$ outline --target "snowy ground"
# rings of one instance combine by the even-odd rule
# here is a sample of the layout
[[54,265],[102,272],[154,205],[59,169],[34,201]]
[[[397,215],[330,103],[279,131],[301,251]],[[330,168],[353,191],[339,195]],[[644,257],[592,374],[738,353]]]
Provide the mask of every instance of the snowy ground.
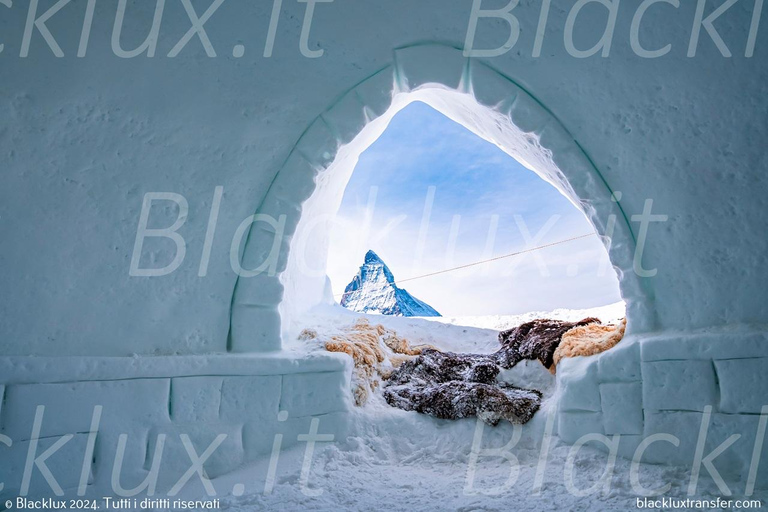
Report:
[[[363,511],[474,511],[631,510],[635,508],[637,495],[631,488],[629,461],[618,459],[608,486],[600,484],[593,494],[588,491],[603,475],[608,462],[607,455],[588,446],[583,448],[571,464],[573,477],[569,480],[565,470],[570,447],[558,444],[556,437],[545,459],[537,439],[543,426],[545,415],[526,426],[522,440],[508,451],[511,461],[501,457],[481,456],[472,466],[469,459],[476,422],[470,420],[447,422],[392,409],[388,411],[368,411],[357,416],[356,434],[343,443],[330,445],[317,451],[306,485],[302,485],[301,471],[304,448],[280,455],[278,476],[271,494],[263,492],[268,463],[267,459],[215,481],[216,487],[224,492],[246,482],[244,495],[222,498],[222,509],[234,511],[274,510]],[[640,484],[652,488],[673,484],[664,496],[686,496],[689,474],[686,468],[643,466],[640,471]],[[513,428],[508,424],[492,429],[485,427],[482,448],[502,447],[513,437]],[[468,469],[476,468],[474,483],[468,486]],[[712,494],[712,486],[703,482],[705,495]],[[540,467],[542,476],[536,479]]]
[[[312,315],[304,319],[301,328],[310,328],[320,332],[351,325],[357,318],[364,317],[368,318],[372,324],[380,323],[395,330],[414,344],[424,343],[434,345],[445,350],[458,352],[489,353],[496,351],[499,347],[497,335],[500,330],[508,329],[537,318],[548,318],[571,321],[575,321],[588,317],[595,317],[606,323],[616,322],[625,316],[625,306],[623,302],[596,308],[577,310],[560,309],[549,312],[532,312],[519,315],[503,315],[464,317],[439,317],[415,318],[360,314],[337,307],[319,309]],[[297,340],[289,339],[285,343],[288,349],[303,350],[307,347]],[[295,338],[295,333],[288,338]]]
[[[588,445],[569,458],[572,448],[552,437],[548,449],[544,441],[552,406],[548,403],[528,425],[516,428],[506,422],[493,429],[473,420],[445,421],[389,407],[378,394],[364,407],[354,410],[349,438],[317,445],[310,469],[301,476],[306,452],[306,443],[279,456],[273,489],[266,491],[269,457],[214,481],[222,510],[239,511],[283,510],[342,511],[385,511],[634,510],[640,491],[632,486],[629,461],[619,458],[612,471],[605,471],[609,464],[608,455]],[[572,320],[594,315],[608,322],[623,317],[623,303],[596,309],[501,317],[434,319],[371,317],[371,321],[384,323],[415,342],[431,343],[447,350],[485,352],[496,350],[496,332],[541,315]],[[661,496],[686,499],[691,469],[642,465],[639,472],[639,484],[650,489],[671,486]],[[521,369],[511,378],[551,392],[552,376],[537,363]],[[716,499],[720,495],[713,483],[702,479],[694,498]],[[307,322],[306,327],[328,329],[330,320],[321,314]],[[477,451],[508,446],[495,456],[484,451],[472,462],[473,441]],[[359,314],[336,316],[337,327],[350,324]],[[766,494],[753,496],[765,500]]]

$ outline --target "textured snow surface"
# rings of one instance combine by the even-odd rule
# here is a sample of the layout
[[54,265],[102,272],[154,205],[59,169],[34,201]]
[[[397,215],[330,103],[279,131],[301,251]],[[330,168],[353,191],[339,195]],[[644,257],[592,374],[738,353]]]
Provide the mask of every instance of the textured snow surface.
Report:
[[341,300],[341,305],[355,312],[408,317],[439,317],[440,315],[434,308],[414,297],[404,289],[396,286],[394,276],[388,267],[375,252],[369,250],[365,256],[365,260],[358,273],[348,285]]
[[[0,312],[3,355],[125,356],[131,354],[205,354],[225,351],[232,323],[232,294],[238,277],[231,267],[231,246],[239,224],[256,211],[271,211],[263,202],[269,188],[285,187],[297,202],[313,179],[284,164],[308,159],[304,164],[325,168],[324,154],[339,145],[333,129],[358,134],[369,118],[346,113],[335,119],[330,109],[343,92],[395,64],[399,87],[418,87],[420,76],[455,88],[468,69],[479,79],[469,85],[479,100],[509,95],[506,81],[500,90],[481,78],[483,66],[468,67],[431,53],[404,48],[414,42],[441,41],[461,45],[470,7],[447,9],[445,1],[393,2],[362,0],[319,6],[311,45],[322,44],[324,59],[304,59],[296,49],[306,4],[284,1],[275,58],[261,59],[256,48],[240,61],[228,58],[226,50],[245,36],[267,28],[271,2],[226,2],[205,27],[221,57],[207,59],[201,45],[189,46],[176,58],[118,59],[109,50],[114,4],[99,2],[87,58],[75,58],[88,2],[62,2],[50,25],[68,57],[56,57],[35,32],[30,59],[11,58],[29,25],[25,2],[3,12],[4,101],[0,102],[0,128],[7,142],[0,188]],[[764,57],[766,30],[761,30],[757,58],[723,58],[718,46],[703,40],[696,58],[685,55],[698,2],[653,7],[645,18],[643,40],[649,49],[671,45],[668,57],[644,60],[630,54],[626,34],[616,40],[611,58],[576,59],[566,53],[560,36],[575,0],[567,0],[550,12],[542,58],[532,56],[541,2],[523,1],[514,13],[524,29],[517,49],[488,63],[524,87],[563,124],[562,138],[576,140],[599,172],[569,172],[574,187],[589,190],[580,182],[601,181],[622,194],[621,207],[630,220],[653,200],[653,213],[669,217],[663,228],[650,230],[641,264],[659,274],[646,282],[660,333],[743,325],[763,327],[768,311],[768,273],[762,272],[768,248],[765,226],[768,61]],[[285,454],[273,494],[241,497],[225,506],[235,510],[285,510],[586,509],[634,509],[627,493],[628,465],[619,462],[612,496],[577,498],[567,492],[562,469],[567,447],[553,452],[540,498],[530,491],[537,450],[520,447],[521,477],[509,492],[495,499],[462,494],[473,421],[445,422],[373,405],[362,412],[352,438],[318,453],[310,482],[325,493],[311,499],[300,492],[298,466]],[[713,383],[723,381],[725,411],[749,411],[735,421],[754,420],[754,402],[734,402],[747,385],[744,362],[688,363],[691,354],[735,350],[718,346],[712,337],[642,347],[657,358],[642,386],[655,398],[646,406],[699,407],[719,395]],[[188,243],[186,257],[177,271],[158,279],[132,278],[128,275],[144,194],[157,190],[182,194],[191,209],[186,217],[171,203],[153,206],[151,226],[164,227],[187,218],[179,233]],[[460,327],[433,321],[384,317],[389,324],[447,348],[470,351],[491,347],[497,329],[511,325]],[[164,54],[191,28],[183,2],[167,2],[160,53]],[[749,26],[753,12],[740,1],[717,26],[733,51]],[[200,277],[214,189],[222,184],[226,188],[206,279]],[[176,254],[170,240],[158,238],[145,245],[144,264],[162,269]],[[648,467],[645,485],[676,484],[667,494],[679,493],[689,473]],[[129,24],[133,36],[143,37],[152,18],[152,2],[132,2]],[[374,103],[391,92],[393,74],[386,71],[382,95],[360,96],[359,113],[380,113],[389,105]],[[698,426],[695,412],[652,416],[691,436]],[[488,23],[477,43],[487,48],[509,37],[509,23]],[[275,291],[252,299],[270,300],[255,321],[279,330]],[[591,36],[590,27],[606,27],[603,9],[584,9],[578,33]],[[586,455],[577,474],[590,481],[602,471],[604,454]],[[559,127],[538,125],[534,112],[520,117],[530,132],[553,138]],[[616,26],[628,28],[636,11],[623,2]],[[264,464],[244,471],[242,483],[259,482]],[[296,287],[312,305],[321,299],[289,280],[285,297]],[[504,444],[512,432],[502,426],[488,441]],[[507,462],[501,459],[492,475],[506,477]],[[631,260],[614,261],[630,277]],[[563,154],[563,168],[568,170],[575,154]],[[532,438],[543,415],[525,430]],[[580,198],[588,209],[601,197]],[[673,391],[662,395],[658,381]],[[763,343],[763,332],[749,342]]]
[[[268,458],[216,481],[215,486],[227,494],[238,484],[248,482],[243,496],[222,498],[222,510],[239,511],[435,511],[618,511],[635,510],[636,497],[629,480],[630,463],[622,459],[617,460],[610,490],[605,496],[601,492],[583,497],[570,492],[563,474],[570,447],[553,441],[544,471],[540,493],[534,491],[536,473],[542,453],[535,439],[542,433],[542,423],[525,425],[521,442],[511,451],[517,459],[518,477],[509,488],[493,496],[482,493],[503,486],[510,474],[511,464],[501,457],[482,457],[478,460],[473,492],[465,492],[469,455],[476,423],[471,420],[445,421],[394,410],[365,412],[358,419],[358,431],[344,442],[317,449],[308,481],[309,491],[320,496],[307,496],[301,490],[302,448],[281,455],[275,486],[270,495],[264,493],[264,478],[267,472]],[[690,468],[641,465],[639,473],[642,486],[653,488],[672,483],[666,497],[686,497]],[[577,455],[572,486],[579,490],[591,488],[605,471],[607,455],[586,445]],[[504,426],[484,428],[483,448],[501,447],[512,438],[512,426]],[[702,480],[697,497],[720,496],[713,484]],[[757,493],[752,498],[765,499],[765,494]]]
[[[109,50],[116,2],[100,2],[86,59],[76,57],[87,2],[71,2],[51,19],[51,29],[67,57],[56,58],[36,30],[29,59],[16,58],[25,31],[28,1],[3,8],[4,101],[0,105],[2,131],[13,136],[4,154],[1,192],[0,301],[3,355],[114,355],[221,351],[226,348],[232,292],[237,275],[230,269],[230,245],[241,221],[254,213],[302,133],[347,90],[394,62],[393,50],[416,42],[443,41],[458,47],[464,42],[472,1],[447,9],[445,0],[399,1],[362,0],[318,5],[310,45],[322,43],[323,59],[305,59],[297,49],[307,4],[284,1],[274,58],[261,58],[260,44],[249,46],[245,59],[231,59],[229,49],[256,32],[264,42],[273,2],[225,2],[205,27],[220,57],[210,59],[194,37],[177,58],[162,58],[191,27],[182,2],[167,2],[157,58],[119,59]],[[768,175],[765,171],[766,109],[768,102],[768,61],[764,52],[768,30],[760,30],[756,58],[743,59],[743,45],[752,15],[751,2],[738,2],[718,21],[717,30],[735,55],[726,59],[704,33],[695,59],[686,56],[698,1],[681,2],[678,9],[658,3],[646,12],[641,44],[654,49],[671,44],[672,51],[662,59],[641,59],[630,52],[627,29],[634,18],[636,2],[622,2],[611,57],[578,59],[567,54],[562,34],[574,0],[553,2],[541,58],[532,57],[542,2],[520,2],[514,13],[524,30],[515,50],[487,62],[529,90],[563,125],[590,157],[611,190],[624,192],[620,203],[628,216],[642,213],[645,200],[653,199],[653,212],[670,216],[664,229],[651,229],[642,264],[658,271],[658,277],[647,281],[663,329],[692,329],[761,321],[768,315],[768,276],[763,271],[768,240],[764,235]],[[180,232],[188,244],[187,258],[177,272],[159,279],[129,279],[128,271],[144,194],[153,191],[182,193],[190,205],[190,216]],[[225,188],[207,279],[198,275],[214,189],[223,184]],[[132,2],[125,19],[134,46],[148,34],[156,2]],[[606,25],[605,9],[591,4],[578,19],[579,47],[589,48]],[[450,60],[406,58],[396,60],[409,78],[450,76]],[[476,47],[495,48],[510,36],[509,24],[483,21]],[[164,266],[173,258],[173,243],[159,238],[146,248],[144,265]],[[172,204],[156,205],[151,226],[170,227],[179,215]],[[360,132],[348,114],[338,124]],[[508,2],[488,2],[488,9],[503,8]],[[496,91],[475,87],[478,97]],[[707,14],[724,2],[708,2]]]
[[[477,459],[474,483],[467,490],[467,478],[473,440],[479,424],[475,419],[442,420],[389,407],[378,392],[364,408],[356,408],[352,414],[352,426],[347,439],[318,444],[303,492],[301,470],[305,455],[303,445],[280,455],[274,487],[269,494],[264,489],[269,457],[213,482],[217,491],[227,496],[222,499],[222,510],[241,511],[270,510],[344,510],[431,511],[454,510],[468,511],[635,510],[637,497],[630,480],[630,461],[618,458],[607,492],[601,487],[589,494],[585,491],[601,479],[608,462],[608,455],[588,443],[568,462],[571,447],[553,437],[546,457],[542,457],[542,441],[553,404],[545,401],[544,408],[527,424],[520,428],[520,439],[508,451],[517,468],[509,486],[503,487],[513,467],[505,457],[482,455]],[[593,315],[606,322],[623,316],[623,303],[587,310],[563,310],[505,317],[464,318],[459,321],[473,326],[448,324],[446,319],[435,320],[374,316],[369,319],[395,329],[413,343],[430,343],[444,349],[489,352],[498,348],[497,329],[512,327],[533,317],[548,316],[571,320]],[[671,484],[664,496],[686,498],[691,468],[642,464],[639,473],[641,486],[653,489]],[[516,385],[545,391],[545,397],[551,396],[554,379],[537,361],[525,361],[505,373],[504,380]],[[512,440],[516,426],[503,422],[496,427],[483,426],[480,449],[501,448]],[[307,327],[325,325],[331,329],[349,323],[359,316],[336,307],[333,311],[319,310],[308,322]],[[721,496],[713,482],[701,478],[695,499]],[[540,491],[536,491],[536,476],[539,469],[543,470]],[[766,493],[757,492],[752,498],[766,500]],[[243,496],[232,496],[232,489],[242,490],[244,484]],[[572,467],[572,478],[566,476],[567,467]],[[734,485],[737,500],[739,485]],[[322,418],[318,432],[323,433]]]

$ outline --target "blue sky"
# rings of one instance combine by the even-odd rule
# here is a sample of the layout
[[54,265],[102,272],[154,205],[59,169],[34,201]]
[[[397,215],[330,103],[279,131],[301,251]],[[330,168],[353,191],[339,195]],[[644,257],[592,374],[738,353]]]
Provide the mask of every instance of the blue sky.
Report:
[[[397,114],[381,137],[362,154],[348,186],[331,235],[328,270],[335,294],[340,294],[357,271],[368,248],[377,251],[399,280],[454,267],[595,231],[583,214],[553,187],[492,144],[480,138],[423,103],[414,102]],[[447,316],[514,314],[532,311],[600,306],[620,300],[616,275],[607,263],[605,251],[597,236],[464,270],[404,283],[403,287]]]

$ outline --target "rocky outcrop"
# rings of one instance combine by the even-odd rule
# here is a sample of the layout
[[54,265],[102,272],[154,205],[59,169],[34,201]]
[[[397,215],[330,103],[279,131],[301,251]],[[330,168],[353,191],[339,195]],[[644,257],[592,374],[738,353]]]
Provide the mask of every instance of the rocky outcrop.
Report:
[[502,384],[491,385],[458,381],[424,386],[414,385],[387,387],[384,392],[385,398],[390,405],[406,410],[410,410],[431,415],[443,419],[458,419],[476,416],[489,425],[497,425],[502,418],[516,424],[523,424],[529,421],[540,407],[541,395],[538,391],[521,389]]
[[554,374],[556,364],[564,357],[595,354],[613,347],[623,336],[625,322],[618,326],[602,326],[597,318],[587,318],[578,322],[538,319],[499,333],[501,348],[493,354],[462,354],[425,350],[417,357],[404,363],[392,373],[384,389],[384,397],[390,405],[406,410],[411,410],[445,419],[457,419],[476,416],[492,426],[504,419],[516,424],[524,424],[532,418],[541,405],[542,394],[538,391],[514,387],[496,379],[502,369],[510,369],[522,360],[538,360]]
[[541,405],[542,395],[539,391],[512,386],[497,379],[502,369],[510,369],[522,360],[538,360],[554,374],[557,363],[566,357],[593,355],[615,346],[624,335],[625,321],[618,325],[601,325],[599,319],[589,318],[576,322],[541,319],[531,321],[499,334],[500,350],[491,354],[472,354],[443,352],[429,345],[413,345],[394,331],[381,325],[372,325],[366,318],[360,318],[351,326],[342,328],[339,332],[323,337],[315,331],[307,329],[301,333],[300,340],[320,342],[326,350],[348,354],[354,361],[352,388],[356,404],[361,407],[368,401],[370,394],[383,385],[383,397],[392,406],[445,419],[477,417],[494,426],[503,419],[516,424],[524,424],[532,418]]
[[502,418],[519,425],[531,420],[541,403],[541,392],[518,388],[495,381],[501,369],[490,355],[445,353],[428,349],[414,359],[404,363],[392,373],[384,390],[384,397],[390,405],[406,410],[411,410],[445,419],[458,419],[476,416],[491,425],[496,425]]
[[537,359],[548,369],[552,367],[554,354],[561,342],[563,335],[574,328],[594,324],[600,324],[600,320],[596,318],[588,318],[575,322],[546,319],[539,319],[527,322],[515,328],[500,332],[498,337],[502,348],[494,354],[499,364],[504,368],[510,368],[524,359],[532,360]]

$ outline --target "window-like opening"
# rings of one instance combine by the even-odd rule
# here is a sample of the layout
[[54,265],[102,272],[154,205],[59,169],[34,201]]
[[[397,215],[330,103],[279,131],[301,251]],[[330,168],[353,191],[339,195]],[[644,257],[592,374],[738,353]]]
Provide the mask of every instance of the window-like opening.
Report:
[[491,328],[510,325],[527,316],[547,316],[567,319],[594,315],[611,321],[624,315],[617,278],[605,248],[585,214],[554,187],[499,148],[424,103],[415,101],[396,114],[380,137],[361,154],[347,187],[331,230],[327,267],[335,301],[356,312],[404,316],[431,316],[438,311],[445,322]]
[[[484,317],[534,312],[556,307],[559,316],[570,318],[564,308],[589,308],[603,304],[617,304],[596,316],[614,321],[623,315],[624,305],[619,300],[617,277],[629,317],[629,328],[647,329],[654,321],[641,285],[631,272],[631,253],[634,242],[626,217],[618,204],[621,195],[613,193],[578,145],[546,110],[519,90],[512,105],[482,106],[473,96],[432,85],[412,92],[395,94],[387,111],[367,124],[351,142],[336,149],[330,142],[325,152],[316,147],[325,126],[334,126],[330,121],[319,119],[320,130],[310,130],[309,152],[299,151],[300,157],[312,162],[309,155],[335,156],[331,165],[323,164],[313,184],[314,192],[302,205],[295,234],[285,240],[289,243],[287,266],[278,276],[285,290],[278,309],[285,347],[310,323],[313,311],[336,316],[351,312],[343,307],[327,307],[339,303],[348,283],[374,243],[356,233],[356,226],[341,228],[363,244],[340,252],[353,263],[345,263],[335,248],[329,252],[332,235],[343,223],[348,201],[369,204],[371,188],[362,201],[358,191],[366,189],[349,181],[365,178],[365,170],[355,172],[362,157],[364,167],[368,148],[386,143],[393,132],[387,128],[419,110],[426,111],[466,137],[497,158],[503,164],[491,165],[483,177],[497,175],[506,165],[514,170],[503,175],[506,181],[516,176],[546,194],[554,211],[546,212],[544,221],[519,215],[502,225],[500,213],[496,228],[492,212],[485,221],[482,249],[474,248],[481,260],[458,253],[467,249],[462,240],[469,233],[477,238],[468,216],[450,224],[455,229],[442,239],[443,248],[427,253],[427,241],[437,232],[430,227],[404,264],[396,261],[390,264],[397,281],[426,303],[435,292],[424,289],[445,285],[452,263],[468,258],[455,266],[484,262],[483,255],[493,254],[503,265],[495,261],[455,271],[458,277],[473,272],[491,282],[496,289],[514,285],[515,274],[523,285],[540,276],[535,295],[516,290],[514,295],[495,300],[493,308],[474,300],[471,293],[491,296],[480,288],[468,286],[470,300],[463,301],[469,313],[439,304],[453,300],[460,294],[449,294],[435,302],[434,309],[450,317],[477,318],[480,306]],[[485,178],[486,188],[477,196],[492,204],[491,212],[510,210],[512,192],[503,191],[498,183]],[[440,279],[425,278],[426,254],[441,254]],[[459,189],[455,203],[477,205],[462,182],[461,173],[453,174]],[[520,245],[526,254],[505,258],[507,247]],[[420,199],[419,224],[424,214],[425,198],[430,201],[429,184]],[[531,191],[519,194],[526,202],[542,201]],[[489,276],[495,267],[510,278],[493,280]],[[542,264],[542,254],[547,251],[560,255]],[[391,254],[379,247],[378,259],[392,260]],[[546,221],[559,209],[563,213],[549,226]],[[535,265],[535,272],[520,272],[527,265]],[[488,244],[488,232],[497,232],[492,244]],[[610,260],[601,244],[610,244]],[[386,195],[378,185],[377,200]],[[405,185],[410,194],[415,187],[409,182]],[[345,119],[340,113],[334,113],[335,118]],[[364,108],[366,117],[374,111]]]
[[[619,291],[619,282],[595,225],[606,227],[597,210],[605,211],[605,195],[582,202],[544,142],[558,137],[558,156],[569,155],[564,162],[586,173],[564,132],[526,132],[497,111],[478,104],[472,96],[429,87],[413,93],[395,95],[392,107],[338,153],[332,165],[317,176],[315,193],[304,203],[285,272],[280,276],[286,292],[279,311],[286,324],[285,341],[303,348],[345,353],[354,361],[352,388],[356,404],[364,405],[373,397],[401,409],[454,419],[476,416],[493,425],[503,418],[513,423],[528,423],[553,389],[558,361],[608,350],[623,338],[625,309]],[[595,178],[572,172],[580,191]]]

